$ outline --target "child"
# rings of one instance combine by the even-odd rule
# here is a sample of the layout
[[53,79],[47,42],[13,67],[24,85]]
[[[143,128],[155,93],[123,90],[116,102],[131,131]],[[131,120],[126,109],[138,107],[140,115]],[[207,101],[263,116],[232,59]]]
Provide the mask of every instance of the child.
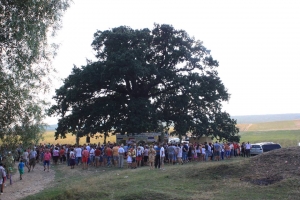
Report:
[[20,176],[20,180],[22,180],[22,174],[24,174],[24,167],[25,165],[22,159],[21,159],[19,163],[18,168]]
[[131,168],[132,162],[131,152],[128,152],[127,156],[127,160],[128,168]]

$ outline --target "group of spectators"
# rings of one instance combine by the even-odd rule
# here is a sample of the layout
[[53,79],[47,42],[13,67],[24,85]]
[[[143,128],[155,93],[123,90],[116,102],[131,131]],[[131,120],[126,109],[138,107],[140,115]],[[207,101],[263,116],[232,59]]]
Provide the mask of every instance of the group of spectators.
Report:
[[44,167],[44,171],[50,172],[49,171],[50,162],[56,165],[61,164],[65,164],[72,169],[80,165],[84,169],[88,169],[88,167],[114,167],[135,169],[138,167],[149,166],[149,170],[156,168],[159,169],[164,169],[165,164],[173,165],[196,161],[218,161],[238,156],[249,157],[250,155],[251,144],[249,142],[240,144],[236,142],[224,143],[214,142],[216,143],[186,143],[172,143],[132,144],[121,144],[111,143],[99,145],[101,143],[95,144],[73,145],[63,144],[65,145],[58,145],[42,144],[25,149],[20,145],[16,150],[15,154],[9,152],[7,157],[0,162],[0,175],[2,175],[3,179],[0,178],[0,193],[3,193],[3,186],[7,176],[7,168],[11,171],[11,167],[7,167],[3,162],[10,166],[14,161],[19,161],[18,168],[20,176],[21,181],[25,166],[29,171],[27,172],[33,171],[37,162],[42,162]]
[[102,144],[87,144],[75,146],[66,144],[64,145],[41,145],[30,149],[24,150],[18,149],[18,159],[22,158],[29,172],[34,169],[35,163],[40,161],[44,162],[45,170],[50,168],[48,168],[51,158],[54,165],[61,164],[67,164],[72,170],[76,166],[81,165],[83,169],[88,169],[89,166],[99,167],[102,166],[123,168],[125,163],[127,163],[127,168],[135,168],[143,166],[150,166],[150,169],[164,167],[164,163],[173,164],[182,164],[187,162],[216,160],[217,161],[239,156],[250,157],[250,152],[251,144],[245,143],[240,144],[236,142],[224,143],[214,142],[216,143],[208,143],[206,142],[202,144],[198,143],[165,143],[161,144],[157,143],[147,144],[118,144],[114,143]]

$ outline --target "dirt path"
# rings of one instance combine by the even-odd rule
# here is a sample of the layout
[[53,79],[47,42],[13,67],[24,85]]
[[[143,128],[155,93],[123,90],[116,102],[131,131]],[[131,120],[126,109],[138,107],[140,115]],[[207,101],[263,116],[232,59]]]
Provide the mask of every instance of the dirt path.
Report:
[[250,124],[246,127],[245,128],[243,131],[248,131],[249,129],[252,125],[253,124]]
[[[13,183],[14,184],[10,185],[10,180],[6,180],[6,187],[4,187],[4,194],[0,195],[0,200],[16,200],[21,199],[26,197],[40,192],[47,187],[52,187],[56,180],[59,182],[71,176],[75,176],[82,175],[100,173],[106,171],[110,171],[116,168],[99,167],[101,168],[89,167],[89,170],[82,170],[82,166],[76,166],[74,170],[72,170],[65,164],[59,164],[56,166],[50,165],[50,172],[44,171],[44,168],[41,163],[40,163],[35,166],[35,170],[28,173],[26,166],[24,169],[23,180],[19,180],[19,172],[15,173],[12,177]],[[63,172],[62,175],[55,180],[55,170],[58,170],[59,172]],[[15,167],[17,170],[17,162]],[[126,161],[125,164],[126,167]]]
[[[27,168],[25,167],[23,176],[23,180],[19,180],[19,174],[17,173],[12,176],[13,183],[14,184],[10,185],[10,180],[6,180],[6,187],[4,187],[4,194],[0,195],[0,200],[17,200],[25,197],[39,192],[45,188],[52,182],[54,181],[55,173],[54,171],[50,169],[50,172],[45,172],[43,167],[41,164],[37,164],[35,168],[32,172],[27,173]],[[15,165],[16,169],[17,169],[17,164]]]

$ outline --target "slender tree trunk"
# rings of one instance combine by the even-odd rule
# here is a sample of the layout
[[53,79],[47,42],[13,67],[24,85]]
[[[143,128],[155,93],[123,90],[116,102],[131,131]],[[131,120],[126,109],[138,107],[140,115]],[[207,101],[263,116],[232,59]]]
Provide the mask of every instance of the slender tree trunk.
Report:
[[106,144],[107,133],[105,131],[104,136],[104,144]]
[[78,146],[79,145],[80,137],[79,138],[78,133],[77,131],[76,138],[76,145]]

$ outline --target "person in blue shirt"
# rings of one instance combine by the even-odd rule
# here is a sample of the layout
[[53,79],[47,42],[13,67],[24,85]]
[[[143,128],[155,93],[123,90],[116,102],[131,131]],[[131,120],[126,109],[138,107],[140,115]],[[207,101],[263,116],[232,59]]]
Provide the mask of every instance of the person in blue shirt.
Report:
[[25,165],[22,158],[21,161],[19,163],[18,168],[20,176],[20,180],[22,180],[22,174],[24,174],[24,167]]
[[155,160],[155,168],[161,169],[160,168],[160,149],[161,149],[160,145],[156,145],[154,149],[155,149],[156,153]]

